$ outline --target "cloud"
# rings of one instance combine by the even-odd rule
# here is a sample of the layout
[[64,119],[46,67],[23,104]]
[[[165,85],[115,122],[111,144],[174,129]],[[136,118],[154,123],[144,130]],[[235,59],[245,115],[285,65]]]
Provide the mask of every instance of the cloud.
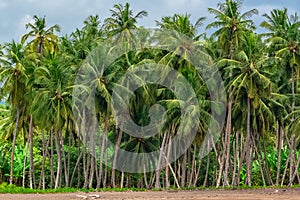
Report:
[[2,9],[6,8],[8,4],[6,2],[0,1],[0,9]]

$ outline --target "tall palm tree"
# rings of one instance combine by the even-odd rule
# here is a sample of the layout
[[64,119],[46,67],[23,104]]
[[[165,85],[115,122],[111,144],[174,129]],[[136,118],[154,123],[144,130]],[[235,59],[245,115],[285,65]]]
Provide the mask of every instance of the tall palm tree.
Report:
[[[223,59],[219,61],[219,64],[227,65],[226,70],[234,72],[233,73],[229,83],[232,88],[232,93],[234,97],[234,102],[241,102],[239,103],[234,103],[233,108],[233,112],[234,116],[240,119],[246,123],[234,123],[236,129],[246,130],[246,141],[243,153],[242,152],[237,179],[233,183],[239,183],[241,164],[246,157],[247,161],[247,178],[246,183],[251,185],[251,175],[250,171],[253,166],[249,166],[252,156],[250,149],[251,135],[252,134],[261,132],[264,133],[269,130],[271,126],[270,124],[274,125],[274,116],[268,104],[267,100],[269,97],[271,82],[263,71],[263,68],[268,59],[264,53],[264,45],[261,40],[261,37],[254,35],[254,32],[246,35],[242,41],[242,48],[243,50],[237,53],[234,60]],[[246,128],[238,127],[245,124]],[[245,110],[247,115],[242,115]],[[245,105],[246,109],[242,107]]]
[[[255,9],[250,10],[243,13],[240,12],[242,4],[242,1],[238,0],[226,0],[226,3],[219,3],[218,6],[219,9],[212,8],[208,8],[209,13],[214,14],[216,20],[208,25],[205,29],[216,28],[218,29],[213,33],[211,37],[217,38],[218,44],[222,50],[222,56],[233,60],[234,52],[239,48],[239,44],[244,34],[254,29],[253,21],[249,19],[255,14],[259,12]],[[232,105],[233,99],[230,87],[228,93],[229,98],[228,102],[227,119],[225,134],[224,152],[221,160],[219,177],[217,183],[217,188],[220,184],[221,178],[224,171],[224,184],[229,185],[227,178],[228,178],[228,174],[230,154],[230,140],[231,126]],[[227,76],[231,77],[231,71]]]
[[298,71],[300,64],[300,55],[299,46],[300,36],[299,32],[300,26],[300,22],[297,13],[296,13],[289,18],[287,13],[287,9],[280,10],[276,9],[272,10],[270,15],[264,14],[263,16],[267,18],[267,21],[262,22],[261,26],[269,30],[270,32],[262,35],[268,36],[268,41],[270,42],[273,49],[270,54],[277,57],[281,59],[283,67],[288,67],[291,69],[292,89],[292,98],[293,96],[292,104],[292,111],[295,104],[295,70]]
[[[37,86],[31,95],[34,97],[33,102],[30,108],[30,113],[34,119],[38,121],[41,129],[48,131],[54,131],[55,135],[56,146],[57,156],[57,163],[58,167],[57,170],[57,174],[55,184],[55,188],[59,187],[59,181],[62,177],[62,161],[66,162],[62,157],[62,147],[63,143],[62,136],[67,127],[67,123],[71,117],[71,90],[70,86],[72,82],[72,78],[71,74],[74,73],[74,68],[73,70],[72,65],[68,65],[60,54],[55,53],[53,54],[46,54],[43,60],[43,63],[34,70],[33,82],[33,86]],[[68,181],[66,178],[66,185]],[[47,113],[44,111],[47,110]]]
[[[125,51],[125,59],[127,63],[126,65],[130,65],[130,61],[127,54],[126,50],[130,44],[132,44],[133,40],[132,40],[134,37],[131,32],[132,30],[137,28],[137,21],[138,19],[148,15],[148,13],[147,12],[143,10],[134,15],[132,10],[130,9],[130,5],[131,4],[127,3],[125,5],[119,4],[114,5],[112,10],[111,8],[110,10],[111,14],[111,17],[105,19],[104,22],[104,30],[106,31],[107,37],[111,37],[116,36],[115,44],[122,45],[119,47],[124,48],[122,47],[126,46]],[[112,183],[114,187],[115,185],[115,170],[117,159],[117,155],[122,135],[122,131],[118,131],[118,139],[116,143],[116,151],[114,155],[112,170]]]
[[[264,34],[268,37],[267,40],[270,44],[270,56],[274,56],[280,60],[279,67],[283,67],[284,72],[281,78],[281,89],[283,92],[287,87],[289,92],[291,88],[291,104],[288,110],[293,114],[296,104],[296,96],[295,85],[296,81],[299,77],[300,63],[300,49],[299,51],[300,35],[299,31],[300,29],[300,22],[297,13],[296,13],[290,17],[288,15],[287,9],[275,9],[271,11],[270,15],[264,13],[264,17],[266,17],[266,21],[262,22],[261,26],[269,30],[271,32]],[[293,172],[293,165],[294,159],[292,159],[293,155],[294,142],[296,135],[292,132],[290,140],[290,183],[294,182],[292,181]],[[294,118],[291,118],[290,124],[293,124]],[[291,82],[291,87],[290,87],[289,83]],[[292,75],[287,75],[289,73]]]
[[8,96],[8,103],[12,105],[12,108],[16,109],[15,122],[15,128],[13,134],[12,150],[11,161],[10,180],[10,184],[13,184],[14,157],[14,153],[19,125],[20,114],[21,112],[22,106],[25,103],[23,97],[26,92],[26,82],[27,78],[26,71],[26,58],[24,54],[24,47],[23,43],[19,43],[12,41],[11,43],[7,43],[5,46],[6,51],[9,53],[5,55],[5,60],[4,64],[1,68],[0,74],[0,78],[3,85],[1,88],[1,99]]

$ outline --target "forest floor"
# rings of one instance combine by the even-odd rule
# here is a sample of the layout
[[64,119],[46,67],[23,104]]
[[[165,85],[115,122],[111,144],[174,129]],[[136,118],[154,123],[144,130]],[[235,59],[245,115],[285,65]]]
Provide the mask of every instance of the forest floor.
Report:
[[[91,200],[89,199],[110,200],[175,200],[276,200],[300,200],[300,188],[296,188],[294,189],[264,189],[230,190],[204,190],[182,191],[158,191],[136,192],[106,192],[84,193],[79,192],[77,193],[45,194],[0,194],[0,200],[79,200],[84,199]],[[89,195],[99,195],[99,198],[93,198]]]

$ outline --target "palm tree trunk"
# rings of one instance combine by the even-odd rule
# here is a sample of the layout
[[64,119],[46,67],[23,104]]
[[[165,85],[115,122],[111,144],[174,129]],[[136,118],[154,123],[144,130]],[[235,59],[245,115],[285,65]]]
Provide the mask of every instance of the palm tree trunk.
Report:
[[121,177],[120,188],[123,188],[124,182],[124,171],[121,172]]
[[167,153],[166,162],[165,174],[166,180],[166,188],[169,189],[170,187],[170,179],[169,168],[168,164],[170,160],[171,146],[172,143],[171,136],[169,136],[168,141]]
[[277,145],[277,150],[278,154],[277,159],[277,171],[276,182],[276,186],[280,185],[279,184],[280,173],[281,169],[280,171],[281,165],[281,151],[282,145],[281,147],[282,141],[282,135],[283,129],[280,122],[278,122],[278,127],[279,125],[277,132],[278,130]]
[[181,170],[182,168],[181,175],[181,187],[185,187],[186,173],[187,156],[187,152],[186,151],[183,155],[183,159],[181,165],[182,165]]
[[95,144],[95,129],[96,123],[93,123],[90,134],[91,135],[90,138],[90,144],[92,152],[91,153],[91,162],[90,171],[89,184],[89,188],[92,188],[94,176],[95,174],[96,155]]
[[116,185],[116,170],[117,158],[119,149],[121,142],[123,132],[122,131],[120,127],[117,140],[116,145],[116,147],[113,160],[112,173],[112,185],[115,189]]
[[[292,66],[292,73],[291,71],[292,75],[291,73],[292,79],[292,113],[294,111],[295,105],[295,83],[294,70],[294,66]],[[292,119],[293,122],[294,118],[294,116]]]
[[246,169],[247,173],[246,171],[247,176],[245,177],[247,177],[246,180],[246,185],[251,186],[252,184],[252,168],[253,152],[252,154],[253,149],[251,143],[252,143],[250,140],[250,144],[247,152],[245,153],[247,153],[246,160],[246,167],[247,171]]
[[242,167],[246,154],[249,149],[251,132],[250,128],[251,124],[250,118],[251,116],[251,100],[248,96],[247,99],[247,130],[246,141],[244,145],[243,151],[241,155],[240,162],[239,164],[237,177],[235,181],[234,182],[234,187],[238,186],[240,181],[240,176]]
[[103,172],[103,159],[104,155],[105,143],[108,133],[108,127],[109,125],[108,120],[109,120],[108,116],[109,115],[105,116],[104,127],[104,135],[102,139],[101,149],[100,154],[100,159],[99,176],[97,182],[97,184],[96,189],[100,188],[101,181]]
[[[200,175],[200,172],[203,160],[203,155],[204,149],[203,151],[203,147],[204,146],[200,147],[199,153],[198,168],[196,173],[195,174],[194,182],[193,183],[193,187],[196,187],[198,179]],[[209,146],[210,142],[208,139],[207,144],[207,149]],[[208,155],[210,151],[210,150],[209,148],[208,151]],[[196,165],[196,162],[195,163]],[[196,166],[195,167],[196,169]]]
[[70,182],[70,186],[71,188],[73,184],[73,180],[75,175],[76,169],[78,174],[79,174],[78,178],[78,182],[77,187],[79,187],[80,183],[80,169],[79,165],[81,164],[79,164],[81,160],[81,158],[83,154],[82,150],[81,153],[79,150],[78,153],[80,152],[80,153],[76,162],[71,178]]
[[293,172],[294,158],[293,159],[294,155],[294,144],[295,136],[293,133],[290,140],[290,146],[289,159],[290,165],[289,178],[289,182],[292,182]]
[[17,134],[18,130],[19,122],[20,110],[20,106],[17,107],[17,112],[16,119],[15,128],[13,134],[13,140],[12,147],[11,158],[10,175],[10,184],[13,184],[13,180],[14,164],[14,156],[16,141]]
[[207,146],[208,150],[207,158],[206,171],[205,176],[203,184],[203,187],[206,187],[207,185],[209,173],[210,163],[210,152],[209,154],[210,146],[210,140],[208,143],[208,148]]
[[300,154],[298,157],[298,160],[296,164],[294,174],[293,172],[292,178],[291,178],[289,183],[288,186],[289,187],[293,185],[294,180],[297,174],[298,175],[299,175],[298,171],[300,162]]
[[235,187],[234,185],[234,181],[236,177],[236,170],[238,162],[239,154],[239,134],[236,130],[235,136],[234,151],[233,149],[234,153],[234,163],[233,170],[232,179],[232,183],[233,187]]
[[64,139],[63,139],[61,131],[60,130],[59,138],[60,136],[61,146],[61,154],[63,165],[64,173],[65,183],[65,187],[67,187],[68,189],[69,185],[69,175],[67,169],[67,161],[65,153],[64,143]]
[[261,159],[261,154],[258,152],[261,152],[261,149],[258,149],[256,143],[257,141],[257,143],[260,142],[258,137],[255,142],[255,138],[253,137],[252,136],[252,141],[255,153],[256,153],[258,162],[259,163],[259,167],[260,171],[263,184],[263,186],[266,186],[266,183],[263,170],[263,162],[264,162],[262,158]]
[[51,129],[50,134],[50,139],[51,149],[50,154],[52,155],[49,155],[50,165],[51,176],[50,181],[50,187],[53,188],[53,181],[55,181],[54,168],[54,161],[53,163],[54,156],[54,152],[53,148],[54,150],[53,139],[53,132]]
[[33,119],[31,114],[30,119],[29,133],[29,137],[28,140],[29,138],[30,154],[30,167],[29,176],[30,184],[30,188],[33,189],[35,188],[35,178],[34,171],[33,150]]
[[72,124],[70,124],[69,136],[68,147],[67,162],[67,173],[68,179],[67,177],[68,183],[68,187],[71,187],[69,183],[70,170],[71,160],[71,144],[73,140]]
[[22,187],[25,188],[25,182],[26,174],[25,176],[26,170],[27,159],[28,149],[28,141],[25,146],[25,151],[26,149],[23,165],[23,174]]
[[[283,186],[287,172],[287,171],[289,164],[290,160],[288,156],[288,160],[287,158],[286,163],[284,171],[281,182],[281,186]],[[288,142],[289,149],[291,145],[288,138],[286,133],[284,132],[283,131],[287,144]],[[289,157],[290,155],[291,151],[290,153],[289,151]]]
[[160,165],[162,160],[165,147],[166,136],[167,134],[165,133],[163,137],[163,140],[161,145],[159,158],[157,164],[156,173],[156,177],[155,188],[159,188],[161,187],[160,182]]
[[[188,187],[191,187],[192,186],[193,178],[194,177],[196,176],[196,160],[197,150],[197,146],[196,144],[192,145],[194,146],[193,155],[192,161],[191,172],[189,175],[189,178]],[[199,158],[199,162],[203,161],[201,160],[203,159]]]
[[231,130],[232,106],[233,101],[232,98],[232,93],[231,88],[229,92],[229,96],[228,111],[227,119],[226,130],[225,137],[226,137],[225,141],[226,147],[226,151],[225,149],[226,155],[225,165],[224,176],[224,186],[228,186],[229,184],[228,177],[228,173],[230,162],[230,138]]
[[[81,141],[79,136],[78,138],[77,145],[78,153],[81,152],[77,161],[78,162],[77,173],[77,188],[80,188],[81,184],[81,169],[80,164],[81,158],[83,155],[83,151],[80,150],[81,145]],[[72,178],[71,181],[72,183]]]
[[56,189],[60,186],[59,182],[60,184],[61,174],[62,168],[61,164],[62,166],[61,155],[61,149],[60,140],[59,131],[55,131],[55,138],[56,144],[57,160],[57,173],[55,183],[55,189]]
[[42,142],[43,148],[42,155],[43,153],[42,163],[42,167],[40,177],[39,189],[41,189],[45,190],[45,165],[46,159],[48,152],[48,148],[50,140],[49,138],[46,144],[45,136],[44,131],[43,129],[42,131]]
[[250,156],[252,156],[252,153],[250,151],[251,146],[250,148],[251,143],[250,141],[251,129],[250,131],[251,125],[251,100],[248,96],[247,99],[247,138],[249,138],[249,141],[245,147],[246,151],[245,150],[246,155],[246,159],[247,173],[247,181],[251,186],[250,170],[251,170],[250,161]]

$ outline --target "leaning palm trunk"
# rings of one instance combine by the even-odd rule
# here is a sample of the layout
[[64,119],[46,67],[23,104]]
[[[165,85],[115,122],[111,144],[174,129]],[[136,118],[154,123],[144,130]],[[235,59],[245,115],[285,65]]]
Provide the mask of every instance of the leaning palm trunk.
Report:
[[[193,146],[194,148],[193,153],[192,164],[191,169],[191,173],[189,175],[188,187],[191,187],[192,186],[193,178],[196,174],[196,158],[197,150],[197,146],[195,143]],[[203,161],[202,160],[202,158],[199,158],[199,162]]]
[[288,187],[292,186],[293,183],[296,176],[299,176],[298,169],[299,169],[300,159],[300,154],[298,157],[297,164],[296,164],[294,173],[293,173],[289,183],[288,186]]
[[169,168],[168,164],[170,161],[171,145],[172,143],[171,136],[167,139],[169,140],[167,149],[166,164],[165,174],[166,180],[166,188],[169,189],[170,187],[170,181]]
[[[203,147],[204,146],[200,147],[199,154],[198,168],[196,172],[196,160],[195,163],[195,175],[193,185],[193,187],[196,187],[198,179],[200,175],[200,172],[203,160],[203,155],[204,149],[203,151]],[[210,142],[208,139],[207,144],[207,149],[208,147],[210,148]],[[210,149],[208,149],[208,155],[210,150]],[[196,144],[195,147],[196,149]]]
[[11,161],[10,176],[10,184],[13,184],[13,179],[14,163],[14,154],[15,150],[16,140],[18,129],[19,123],[20,107],[19,105],[17,108],[17,112],[16,121],[15,128],[13,134],[12,152],[11,153]]
[[156,173],[156,177],[155,188],[160,188],[161,184],[160,186],[160,166],[163,156],[165,146],[166,136],[167,134],[165,133],[163,137],[163,140],[161,145],[159,158],[157,162]]

